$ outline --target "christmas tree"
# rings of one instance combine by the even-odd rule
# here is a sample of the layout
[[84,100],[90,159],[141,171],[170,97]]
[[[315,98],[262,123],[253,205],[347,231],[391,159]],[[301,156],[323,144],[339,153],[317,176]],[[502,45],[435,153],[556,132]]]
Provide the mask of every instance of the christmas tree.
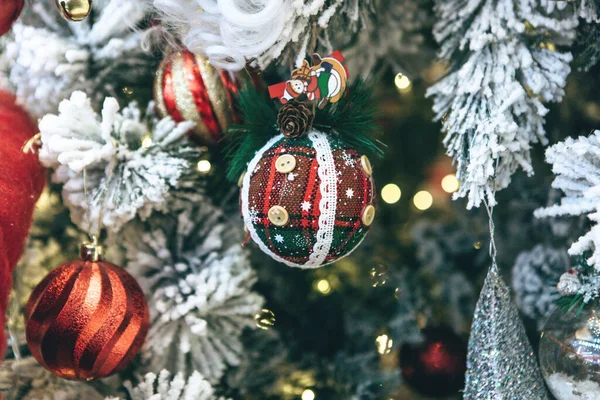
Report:
[[6,399],[254,400],[399,399],[596,399],[600,386],[595,363],[600,345],[600,131],[599,0],[37,0],[0,1],[0,313],[6,317],[0,333],[0,396]]

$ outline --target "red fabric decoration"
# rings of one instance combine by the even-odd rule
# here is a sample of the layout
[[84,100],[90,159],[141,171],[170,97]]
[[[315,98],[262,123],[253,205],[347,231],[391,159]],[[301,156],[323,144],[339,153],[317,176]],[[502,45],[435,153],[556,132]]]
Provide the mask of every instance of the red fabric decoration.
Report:
[[9,31],[13,24],[19,16],[24,6],[24,0],[0,0],[0,35],[2,35]]
[[37,127],[23,109],[16,104],[13,96],[5,92],[0,92],[0,317],[0,355],[4,354],[6,340],[5,335],[5,315],[8,299],[12,285],[12,272],[22,252],[31,223],[34,206],[44,186],[45,180],[45,175],[36,154],[25,154],[22,150],[23,145],[37,132]]

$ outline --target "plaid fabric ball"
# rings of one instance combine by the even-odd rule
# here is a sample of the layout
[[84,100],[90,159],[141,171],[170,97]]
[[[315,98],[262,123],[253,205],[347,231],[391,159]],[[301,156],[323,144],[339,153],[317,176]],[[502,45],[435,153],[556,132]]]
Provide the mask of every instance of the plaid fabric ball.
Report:
[[367,234],[374,216],[375,188],[368,160],[334,136],[312,131],[308,135],[298,138],[285,138],[282,134],[272,138],[252,159],[242,180],[241,209],[245,224],[252,238],[262,250],[276,260],[291,266],[306,268],[314,268],[329,264],[347,255],[357,247]]

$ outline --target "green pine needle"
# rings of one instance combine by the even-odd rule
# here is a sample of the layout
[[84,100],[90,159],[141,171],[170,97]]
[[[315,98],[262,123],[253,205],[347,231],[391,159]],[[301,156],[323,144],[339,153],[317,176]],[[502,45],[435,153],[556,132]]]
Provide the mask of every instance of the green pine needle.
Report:
[[[349,146],[361,153],[372,157],[383,158],[385,145],[376,138],[381,135],[381,129],[375,122],[377,111],[375,102],[372,97],[373,87],[372,82],[366,82],[358,77],[347,89],[347,94],[337,103],[329,104],[322,110],[317,110],[313,124],[314,129],[329,134],[336,135]],[[233,182],[237,181],[256,152],[271,138],[279,133],[277,126],[277,110],[273,101],[266,99],[250,85],[239,92],[239,104],[245,123],[231,127],[226,134],[229,143],[225,148],[225,156],[229,163],[227,174],[227,179]]]

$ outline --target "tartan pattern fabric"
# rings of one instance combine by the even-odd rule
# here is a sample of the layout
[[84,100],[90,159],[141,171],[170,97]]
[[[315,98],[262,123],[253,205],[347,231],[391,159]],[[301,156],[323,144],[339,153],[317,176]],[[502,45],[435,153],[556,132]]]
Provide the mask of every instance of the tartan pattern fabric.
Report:
[[[256,157],[260,157],[249,180],[247,212],[252,223],[253,239],[261,242],[276,255],[297,266],[302,266],[308,261],[316,241],[319,224],[321,194],[320,187],[321,180],[318,173],[319,162],[312,142],[307,136],[297,138],[282,138]],[[329,135],[327,139],[330,145],[335,165],[335,173],[337,177],[337,199],[332,243],[323,265],[333,262],[348,254],[362,241],[370,228],[362,223],[362,215],[365,207],[375,201],[375,189],[373,179],[362,168],[359,154],[337,138]],[[275,226],[268,218],[268,210],[275,205],[282,207],[287,211],[290,220],[283,226]],[[294,170],[289,173],[281,173],[276,170],[275,162],[282,154],[292,154],[297,162]]]

